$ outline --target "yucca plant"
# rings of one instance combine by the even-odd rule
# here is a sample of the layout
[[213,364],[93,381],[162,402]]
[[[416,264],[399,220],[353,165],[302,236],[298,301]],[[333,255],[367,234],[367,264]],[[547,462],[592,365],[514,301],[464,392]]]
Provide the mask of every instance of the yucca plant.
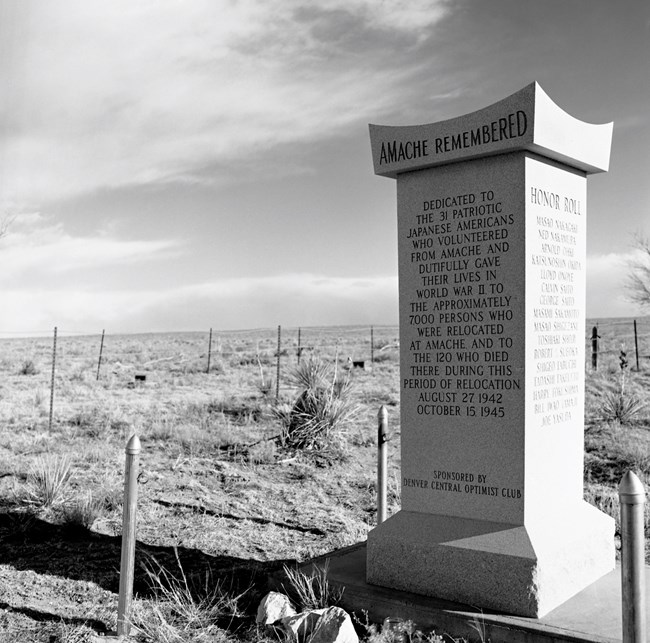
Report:
[[291,383],[300,389],[307,390],[311,389],[315,390],[327,387],[332,373],[332,367],[316,356],[310,356],[310,358],[299,363],[289,374],[289,379]]
[[645,407],[645,403],[635,395],[626,392],[626,371],[628,364],[625,358],[625,353],[621,350],[619,385],[618,391],[611,392],[604,394],[601,410],[602,417],[606,421],[616,421],[622,425],[626,425],[634,422]]
[[601,410],[604,421],[614,421],[618,422],[622,425],[627,425],[634,422],[645,407],[645,403],[634,395],[626,394],[622,389],[621,391],[606,393],[603,399]]
[[301,361],[290,374],[291,382],[300,389],[300,393],[290,409],[280,405],[276,410],[276,415],[283,423],[280,439],[281,445],[288,448],[321,450],[341,445],[345,423],[353,417],[359,407],[351,400],[349,374],[341,381],[337,376],[337,367],[328,365],[319,358],[311,356],[309,360]]

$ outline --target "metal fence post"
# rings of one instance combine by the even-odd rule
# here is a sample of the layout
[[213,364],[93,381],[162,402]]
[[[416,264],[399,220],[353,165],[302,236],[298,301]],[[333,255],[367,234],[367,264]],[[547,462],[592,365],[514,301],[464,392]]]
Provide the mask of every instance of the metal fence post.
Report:
[[206,373],[208,373],[209,375],[210,369],[211,358],[212,346],[212,335],[213,329],[211,328],[210,327],[209,336],[208,354],[207,361],[207,366]]
[[137,503],[137,486],[139,457],[141,446],[138,436],[134,434],[128,441],[125,451],[126,455],[123,516],[122,542],[117,624],[117,636],[128,636],[130,627],[130,619],[134,574],[136,531]]
[[385,521],[387,517],[387,452],[388,430],[388,415],[386,407],[382,405],[379,410],[378,417],[378,467],[377,490],[377,524],[379,525]]
[[101,367],[103,350],[105,334],[105,329],[103,329],[101,338],[99,354],[97,370],[96,379],[98,382],[100,375],[100,369]]
[[56,361],[57,343],[57,327],[54,327],[52,361],[51,380],[50,401],[49,416],[48,429],[50,432],[52,428],[53,418],[54,395],[55,383]]
[[645,490],[640,480],[632,471],[628,471],[623,477],[619,485],[619,493],[621,516],[621,559],[623,643],[646,643],[645,569],[644,558],[645,553],[644,518]]
[[277,402],[279,400],[280,384],[280,364],[281,342],[281,327],[279,324],[278,328],[277,343],[277,350],[276,373],[276,393],[275,398]]
[[598,355],[598,340],[600,337],[596,326],[594,326],[592,330],[591,342],[592,344],[592,369],[597,371]]

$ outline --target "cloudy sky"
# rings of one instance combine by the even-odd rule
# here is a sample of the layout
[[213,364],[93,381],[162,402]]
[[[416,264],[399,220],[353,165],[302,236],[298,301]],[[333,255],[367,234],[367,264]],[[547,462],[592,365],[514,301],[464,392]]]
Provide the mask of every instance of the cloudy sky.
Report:
[[650,6],[646,0],[545,0],[138,0],[0,0],[0,213],[11,222],[0,244],[0,333],[33,332],[57,327],[73,332],[129,332],[349,324],[397,323],[397,279],[395,181],[373,175],[367,124],[426,124],[480,109],[536,80],[565,111],[586,122],[615,122],[610,172],[589,178],[588,281],[587,315],[593,318],[639,314],[621,293],[634,232],[650,233]]

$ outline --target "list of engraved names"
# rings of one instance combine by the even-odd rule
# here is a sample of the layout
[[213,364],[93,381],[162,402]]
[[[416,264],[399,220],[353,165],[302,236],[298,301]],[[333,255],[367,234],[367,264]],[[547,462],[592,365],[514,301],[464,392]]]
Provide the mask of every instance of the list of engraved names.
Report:
[[584,205],[579,199],[568,197],[551,190],[532,185],[528,197],[535,208],[536,237],[532,245],[531,266],[540,284],[538,298],[532,310],[533,352],[533,413],[540,417],[542,426],[548,426],[571,420],[579,404],[580,381],[582,364],[579,358],[579,344],[582,340],[582,329],[579,325],[581,313],[580,302],[577,291],[580,275],[584,268],[581,263],[577,240],[582,233]]

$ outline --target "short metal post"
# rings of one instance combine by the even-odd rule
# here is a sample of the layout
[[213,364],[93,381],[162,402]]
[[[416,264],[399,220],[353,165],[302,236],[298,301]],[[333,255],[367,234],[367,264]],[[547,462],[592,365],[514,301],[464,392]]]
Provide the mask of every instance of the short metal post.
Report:
[[623,643],[646,643],[645,571],[644,556],[645,551],[644,534],[644,514],[645,490],[640,480],[632,471],[628,471],[623,477],[619,485],[619,495],[621,515],[621,551]]
[[382,405],[379,410],[378,417],[378,467],[377,490],[377,525],[383,524],[387,517],[387,452],[388,430],[388,415],[386,407]]
[[635,319],[634,322],[634,334],[635,346],[636,364],[636,368],[637,372],[640,370],[639,365],[639,359],[638,342],[637,327],[637,323]]
[[130,619],[134,574],[136,531],[138,466],[141,446],[138,436],[134,434],[129,440],[126,447],[125,481],[124,490],[123,522],[119,592],[117,624],[117,636],[128,636],[130,627]]

